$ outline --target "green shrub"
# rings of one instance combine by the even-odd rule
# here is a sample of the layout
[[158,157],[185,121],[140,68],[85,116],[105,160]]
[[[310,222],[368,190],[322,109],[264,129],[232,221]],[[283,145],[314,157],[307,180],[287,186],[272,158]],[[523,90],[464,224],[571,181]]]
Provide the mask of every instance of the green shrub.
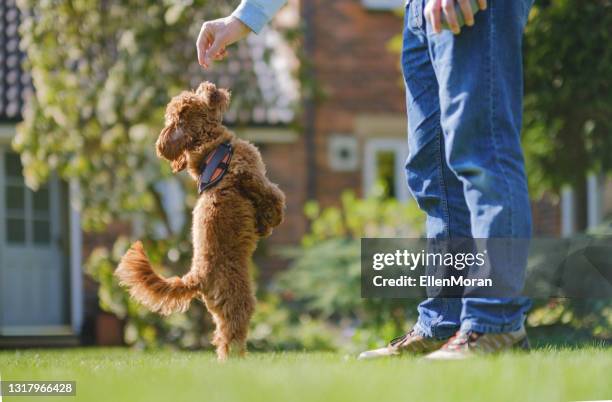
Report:
[[[527,321],[530,326],[544,329],[548,328],[552,330],[562,327],[571,334],[585,338],[591,337],[600,340],[612,340],[612,299],[594,299],[584,298],[582,299],[561,299],[535,300]],[[586,235],[590,236],[608,238],[612,237],[612,220],[608,219],[596,227],[588,231]],[[577,238],[584,236],[584,234],[577,234]]]
[[360,238],[365,237],[420,237],[425,219],[415,203],[401,203],[396,200],[379,198],[357,199],[351,191],[343,194],[340,207],[331,207],[321,210],[317,203],[308,203],[304,211],[311,221],[311,229],[305,236],[300,248],[288,250],[285,254],[294,260],[287,271],[280,275],[277,284],[285,298],[292,301],[291,308],[315,319],[328,321],[340,328],[346,342],[342,342],[344,347],[359,348],[378,344],[404,331],[415,318],[417,300],[362,299],[360,289]]

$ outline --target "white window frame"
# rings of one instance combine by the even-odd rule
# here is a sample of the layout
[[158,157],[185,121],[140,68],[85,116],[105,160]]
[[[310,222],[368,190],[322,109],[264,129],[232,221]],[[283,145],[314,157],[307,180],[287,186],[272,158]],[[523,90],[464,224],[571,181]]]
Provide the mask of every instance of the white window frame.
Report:
[[366,140],[364,151],[363,185],[364,193],[366,196],[371,194],[376,183],[376,179],[378,175],[377,159],[376,157],[379,152],[393,152],[395,156],[395,164],[394,168],[395,176],[395,181],[396,199],[400,201],[404,202],[410,199],[410,193],[406,182],[405,167],[405,161],[408,154],[407,139],[391,138],[377,138]]
[[602,223],[603,209],[603,181],[602,176],[594,173],[589,173],[587,176],[587,229],[593,229]]

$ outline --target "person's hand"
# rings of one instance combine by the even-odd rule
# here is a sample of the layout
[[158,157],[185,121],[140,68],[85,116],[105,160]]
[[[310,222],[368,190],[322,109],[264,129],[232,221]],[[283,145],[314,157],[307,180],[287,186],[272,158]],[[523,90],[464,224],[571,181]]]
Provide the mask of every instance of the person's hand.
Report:
[[[454,34],[460,34],[460,29],[455,8],[456,3],[458,3],[466,25],[471,27],[474,23],[474,13],[478,10],[473,10],[469,0],[429,0],[425,8],[425,17],[431,22],[434,33],[439,33],[442,31],[441,16],[443,12],[450,29]],[[478,6],[480,10],[485,10],[487,7],[487,0],[478,0]]]
[[238,19],[232,16],[226,17],[215,20],[204,22],[199,33],[196,45],[199,64],[205,68],[210,67],[212,61],[222,60],[226,55],[226,47],[239,40],[247,36],[251,31],[245,24]]

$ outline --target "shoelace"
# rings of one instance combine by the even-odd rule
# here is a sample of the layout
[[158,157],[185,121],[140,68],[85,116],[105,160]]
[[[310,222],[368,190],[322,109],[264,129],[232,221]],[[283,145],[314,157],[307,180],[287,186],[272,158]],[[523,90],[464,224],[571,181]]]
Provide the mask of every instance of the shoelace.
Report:
[[400,343],[401,343],[413,334],[414,330],[412,330],[408,332],[408,333],[398,337],[394,338],[389,342],[390,346],[395,346]]

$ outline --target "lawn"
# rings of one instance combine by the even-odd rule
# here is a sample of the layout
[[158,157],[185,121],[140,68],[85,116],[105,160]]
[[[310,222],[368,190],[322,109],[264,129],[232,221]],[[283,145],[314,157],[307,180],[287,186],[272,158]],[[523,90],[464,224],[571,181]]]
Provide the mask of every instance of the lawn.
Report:
[[77,397],[22,397],[4,398],[4,402],[33,400],[100,401],[205,401],[209,402],[254,401],[364,401],[371,402],[394,401],[559,401],[612,399],[612,348],[589,347],[580,349],[542,349],[526,354],[520,353],[478,358],[464,362],[429,362],[414,358],[400,358],[381,361],[362,362],[339,354],[299,353],[252,353],[247,358],[219,364],[210,352],[188,352],[168,351],[143,352],[118,348],[6,351],[0,352],[0,374],[4,380],[77,380]]

